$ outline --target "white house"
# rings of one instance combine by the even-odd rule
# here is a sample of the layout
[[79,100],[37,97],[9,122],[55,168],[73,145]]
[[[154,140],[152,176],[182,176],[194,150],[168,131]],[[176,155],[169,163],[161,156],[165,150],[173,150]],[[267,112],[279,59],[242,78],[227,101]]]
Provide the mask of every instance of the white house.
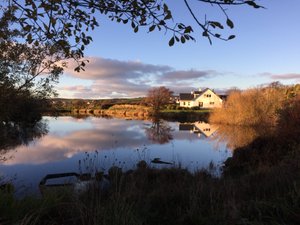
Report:
[[218,108],[222,107],[223,100],[218,96],[215,92],[208,88],[206,88],[202,92],[200,88],[198,91],[193,91],[190,93],[180,93],[179,97],[179,101],[180,107],[193,108],[191,107],[210,108]]

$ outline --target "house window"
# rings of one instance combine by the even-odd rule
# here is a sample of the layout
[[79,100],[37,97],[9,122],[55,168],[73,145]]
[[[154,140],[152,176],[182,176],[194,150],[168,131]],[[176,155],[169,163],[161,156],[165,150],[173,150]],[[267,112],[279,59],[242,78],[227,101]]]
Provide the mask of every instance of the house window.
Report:
[[210,105],[214,105],[214,102],[210,102]]
[[211,97],[211,94],[206,94],[206,97]]
[[187,103],[183,102],[183,106],[184,105]]
[[188,106],[190,106],[190,102],[188,102]]

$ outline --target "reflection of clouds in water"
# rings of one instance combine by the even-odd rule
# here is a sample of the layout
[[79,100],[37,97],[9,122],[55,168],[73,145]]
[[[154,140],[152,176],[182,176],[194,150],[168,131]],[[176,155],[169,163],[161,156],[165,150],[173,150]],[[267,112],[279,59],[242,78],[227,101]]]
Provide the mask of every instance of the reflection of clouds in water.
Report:
[[[151,127],[151,122],[116,119],[108,119],[92,117],[83,120],[70,117],[60,117],[58,118],[48,118],[49,122],[51,129],[49,134],[29,144],[29,146],[19,146],[13,151],[6,153],[6,158],[13,157],[2,164],[6,165],[29,164],[40,164],[65,160],[71,158],[77,154],[87,152],[93,152],[96,150],[106,150],[123,149],[132,150],[140,148],[143,146],[151,146],[154,141],[149,140],[145,132],[147,127]],[[192,135],[188,132],[183,132],[178,130],[178,123],[167,123],[170,128],[170,134],[176,141],[183,140],[188,140],[195,143],[200,138],[196,135]],[[59,132],[62,126],[66,127],[67,132]],[[56,122],[58,126],[51,126],[52,121]],[[79,129],[83,127],[89,127],[84,129]]]
[[18,147],[19,146],[26,146],[30,143],[34,143],[35,141],[36,140],[42,137],[48,133],[48,125],[45,120],[41,120],[34,123],[26,124],[25,123],[21,124],[15,124],[11,123],[3,124],[0,123],[0,162],[4,162],[12,159],[11,153],[13,149]]
[[[192,172],[198,169],[207,168],[210,162],[214,162],[215,165],[220,165],[232,153],[225,151],[225,145],[221,146],[220,151],[213,149],[214,142],[209,138],[201,137],[187,131],[179,131],[179,122],[168,122],[167,124],[172,130],[171,134],[173,138],[171,142],[163,144],[155,143],[149,140],[146,134],[146,128],[151,128],[152,124],[151,121],[142,121],[115,119],[110,119],[91,117],[84,120],[80,119],[78,124],[76,118],[60,118],[49,118],[49,122],[50,132],[41,138],[29,143],[29,146],[20,146],[6,153],[6,156],[14,156],[10,159],[0,163],[0,170],[4,172],[5,176],[12,177],[17,173],[19,185],[15,183],[17,189],[24,185],[28,186],[37,185],[45,174],[77,171],[80,170],[90,172],[90,168],[97,169],[105,171],[113,165],[121,166],[125,170],[135,168],[136,163],[141,160],[145,160],[150,163],[152,159],[159,158],[163,161],[172,162],[176,164],[188,169]],[[150,165],[159,168],[165,166],[151,163]],[[54,120],[57,126],[50,126]],[[64,132],[60,132],[61,127],[64,127]]]
[[[5,162],[4,164],[8,165],[24,163],[35,164],[39,164],[53,161],[57,161],[69,158],[79,153],[95,151],[96,150],[108,150],[120,147],[127,148],[135,148],[149,143],[147,138],[134,131],[128,131],[124,132],[120,129],[112,132],[111,130],[96,130],[85,130],[72,132],[62,137],[60,136],[51,134],[39,140],[35,143],[29,146],[22,146],[18,148],[13,153],[13,158]],[[132,138],[134,137],[141,137],[139,138]]]
[[46,118],[48,120],[50,129],[50,134],[55,134],[63,136],[64,135],[68,134],[77,130],[78,131],[82,130],[83,129],[90,129],[92,128],[92,124],[86,119],[79,119],[71,117],[66,116],[62,116],[60,117],[43,117]]
[[132,132],[136,132],[137,133],[141,136],[145,136],[145,133],[143,128],[139,125],[133,125],[135,126],[131,126],[127,128],[126,127],[126,132],[128,131]]

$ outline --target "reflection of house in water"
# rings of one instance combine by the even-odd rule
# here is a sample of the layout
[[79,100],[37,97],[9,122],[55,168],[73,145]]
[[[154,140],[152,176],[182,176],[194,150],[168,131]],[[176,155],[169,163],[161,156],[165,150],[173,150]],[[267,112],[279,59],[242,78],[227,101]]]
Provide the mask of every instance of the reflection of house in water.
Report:
[[218,128],[217,126],[213,125],[207,123],[202,121],[197,121],[199,122],[189,123],[180,123],[179,126],[179,130],[182,131],[189,131],[192,133],[198,134],[199,138],[202,134],[203,135],[206,137],[208,137],[212,135]]

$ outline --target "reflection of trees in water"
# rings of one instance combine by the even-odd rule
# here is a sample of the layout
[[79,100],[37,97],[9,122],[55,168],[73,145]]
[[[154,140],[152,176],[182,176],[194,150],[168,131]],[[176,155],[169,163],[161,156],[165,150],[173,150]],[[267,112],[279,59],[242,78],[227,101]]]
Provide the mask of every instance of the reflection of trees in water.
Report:
[[227,143],[227,147],[232,150],[236,149],[237,148],[243,147],[249,144],[257,138],[269,135],[273,132],[271,127],[259,127],[241,126],[219,125],[219,127],[216,133],[213,138],[219,142],[223,142]]
[[0,161],[6,160],[5,159],[4,154],[10,150],[20,145],[27,145],[32,141],[37,138],[41,138],[43,136],[48,133],[48,124],[44,121],[40,120],[40,121],[33,123],[27,124],[29,123],[23,123],[19,124],[13,123],[0,124]]
[[168,123],[168,122],[165,121],[157,118],[154,118],[150,127],[146,128],[146,134],[149,140],[153,141],[155,143],[163,144],[168,142],[173,139],[172,132],[173,130]]
[[63,112],[61,111],[51,111],[49,112],[45,112],[44,111],[43,116],[58,117],[71,117],[77,119],[81,119],[85,120],[91,118],[91,117],[96,118],[102,118],[109,119],[113,119],[113,117],[108,115],[103,115],[91,114],[85,113],[87,114],[81,114],[68,111]]

